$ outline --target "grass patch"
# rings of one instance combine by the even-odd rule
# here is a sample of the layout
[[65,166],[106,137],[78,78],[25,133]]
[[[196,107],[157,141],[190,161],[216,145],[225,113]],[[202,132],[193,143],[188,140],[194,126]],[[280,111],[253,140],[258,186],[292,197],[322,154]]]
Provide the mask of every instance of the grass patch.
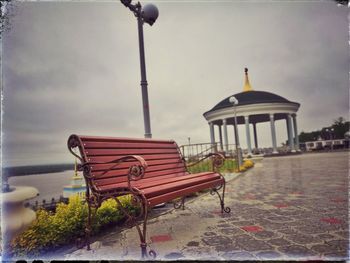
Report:
[[[210,160],[205,160],[191,167],[188,167],[188,171],[191,173],[196,173],[203,172],[212,171],[212,161]],[[234,159],[226,159],[223,166],[219,169],[219,172],[222,173],[229,172],[233,172],[235,171],[237,167],[236,162]],[[192,163],[187,163],[187,165],[190,165]]]

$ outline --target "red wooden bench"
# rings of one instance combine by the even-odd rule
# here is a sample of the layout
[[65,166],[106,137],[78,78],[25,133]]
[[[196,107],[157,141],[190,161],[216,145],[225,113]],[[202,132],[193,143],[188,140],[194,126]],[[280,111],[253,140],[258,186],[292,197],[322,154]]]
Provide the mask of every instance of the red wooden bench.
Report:
[[[220,199],[221,211],[229,213],[231,209],[224,206],[225,178],[216,170],[224,163],[224,158],[221,154],[213,153],[195,163],[211,157],[214,171],[189,174],[186,164],[176,143],[168,140],[138,139],[106,137],[99,137],[71,135],[68,140],[69,151],[81,161],[79,168],[83,173],[87,185],[86,198],[89,209],[86,232],[87,249],[90,249],[90,244],[91,223],[93,218],[92,207],[96,210],[104,200],[112,198],[116,200],[131,223],[136,226],[140,237],[142,257],[147,256],[146,231],[148,210],[156,205],[176,199],[181,197],[181,203],[174,204],[175,208],[183,207],[185,197],[193,193],[206,189],[211,189],[213,194],[217,193]],[[135,203],[140,209],[139,216],[132,215],[124,208],[116,197],[131,194]],[[140,217],[144,220],[142,230],[137,222]],[[151,250],[149,254],[155,257],[155,252]],[[79,153],[75,152],[75,148],[79,148]],[[222,195],[218,192],[222,187]]]

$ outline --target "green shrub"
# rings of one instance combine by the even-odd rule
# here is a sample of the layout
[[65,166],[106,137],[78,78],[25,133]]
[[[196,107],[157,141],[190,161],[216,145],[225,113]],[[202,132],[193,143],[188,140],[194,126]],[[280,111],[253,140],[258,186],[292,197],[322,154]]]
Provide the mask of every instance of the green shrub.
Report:
[[[86,203],[83,203],[81,198],[77,196],[73,196],[69,200],[68,204],[61,203],[57,205],[55,213],[51,213],[45,210],[38,210],[36,220],[32,223],[30,227],[18,236],[12,241],[12,247],[14,254],[21,256],[22,255],[37,255],[43,251],[63,245],[72,242],[78,238],[85,236],[85,229],[88,212],[88,208]],[[93,233],[97,232],[104,226],[122,220],[124,216],[117,203],[113,198],[108,200],[104,201],[96,213],[95,219],[92,225]],[[138,209],[132,203],[131,196],[123,196],[118,198],[123,206],[132,213],[137,213]]]

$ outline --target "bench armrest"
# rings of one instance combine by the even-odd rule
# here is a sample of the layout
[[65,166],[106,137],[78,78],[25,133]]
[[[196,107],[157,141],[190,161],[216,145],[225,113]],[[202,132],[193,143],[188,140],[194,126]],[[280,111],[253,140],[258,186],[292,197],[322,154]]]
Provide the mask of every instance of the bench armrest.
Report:
[[[117,166],[121,163],[128,160],[135,160],[139,162],[139,164],[137,165],[131,165],[129,169],[128,177],[128,181],[142,179],[144,175],[144,173],[147,167],[148,166],[146,161],[141,156],[135,155],[128,155],[121,158],[118,158],[111,161],[105,162],[94,162],[94,164],[110,164],[114,163],[114,165],[105,170],[101,175],[105,174]],[[92,164],[88,162],[82,165],[83,170],[86,167],[90,167],[88,166]]]
[[213,170],[215,170],[223,166],[225,158],[224,155],[223,155],[219,153],[209,153],[208,155],[201,159],[189,165],[186,165],[187,169],[189,167],[191,167],[199,163],[208,158],[212,157],[212,160]]

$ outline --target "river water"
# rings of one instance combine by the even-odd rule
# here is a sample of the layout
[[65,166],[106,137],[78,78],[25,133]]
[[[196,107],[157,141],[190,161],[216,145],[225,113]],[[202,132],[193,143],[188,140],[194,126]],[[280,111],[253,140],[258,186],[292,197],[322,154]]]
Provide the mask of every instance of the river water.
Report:
[[14,176],[9,178],[9,182],[10,186],[31,186],[36,188],[39,192],[39,196],[33,199],[29,200],[30,203],[37,201],[41,203],[44,198],[47,202],[51,202],[51,199],[54,198],[57,200],[63,193],[63,187],[70,184],[70,181],[75,172],[73,170],[56,173],[40,174],[20,176]]

